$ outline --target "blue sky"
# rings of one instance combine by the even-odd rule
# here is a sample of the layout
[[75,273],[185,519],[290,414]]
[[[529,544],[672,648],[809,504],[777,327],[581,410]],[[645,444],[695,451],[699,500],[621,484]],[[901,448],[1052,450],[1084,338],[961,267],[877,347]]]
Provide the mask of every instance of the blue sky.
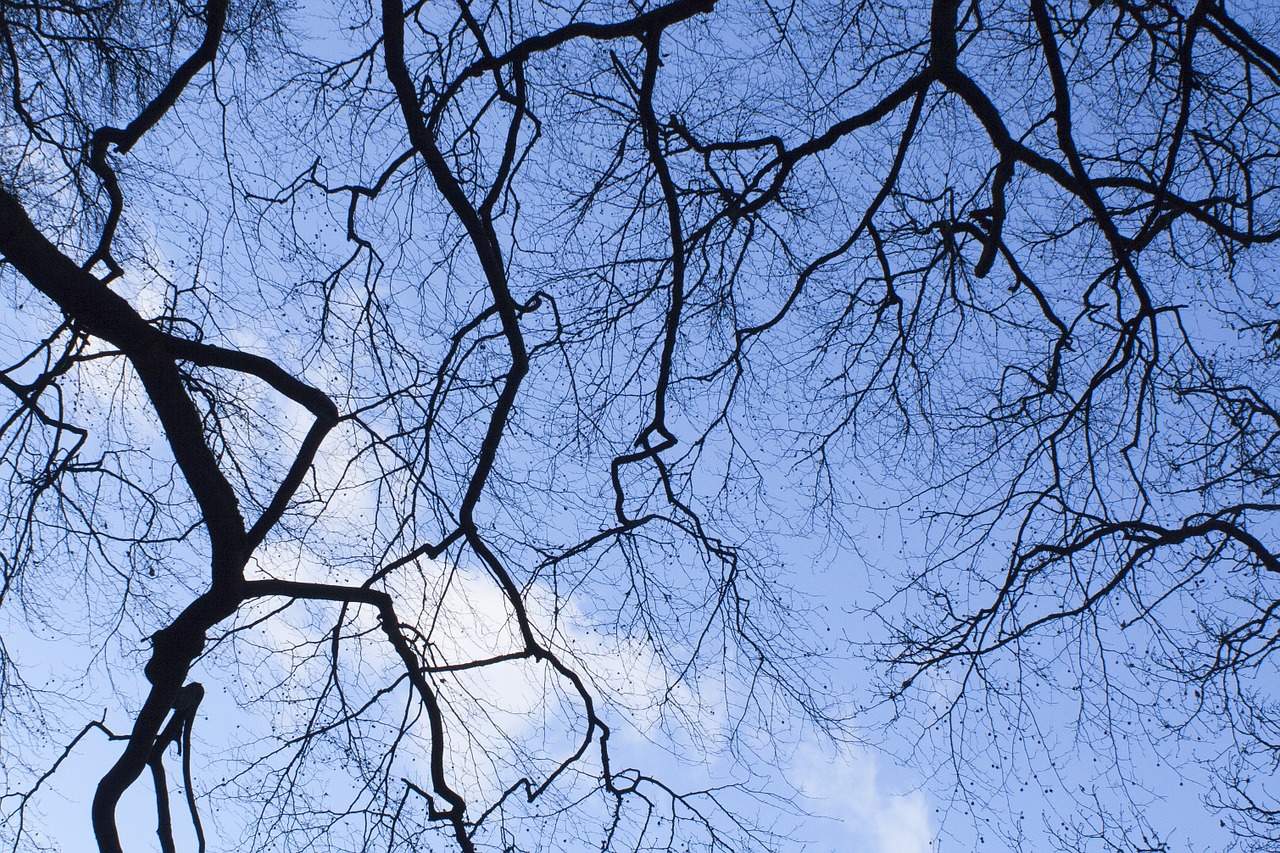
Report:
[[[880,852],[1061,846],[1121,827],[1156,830],[1177,849],[1224,849],[1226,829],[1201,801],[1245,734],[1177,669],[1274,599],[1274,573],[1224,544],[1121,565],[1153,535],[1146,527],[1059,561],[1020,563],[1115,517],[1175,524],[1233,502],[1269,502],[1271,432],[1230,434],[1248,406],[1196,402],[1219,381],[1274,388],[1272,253],[1263,247],[1243,261],[1185,223],[1141,269],[1162,310],[1142,309],[1091,209],[1053,169],[1027,155],[1010,181],[1005,237],[1028,270],[975,274],[1002,157],[969,100],[916,72],[943,56],[920,5],[722,3],[665,33],[659,56],[634,37],[606,45],[588,37],[529,62],[527,79],[461,70],[486,52],[451,5],[425,4],[410,18],[411,84],[434,97],[447,76],[465,76],[433,129],[477,207],[487,180],[513,180],[489,200],[502,262],[485,264],[423,162],[408,154],[404,119],[387,81],[376,7],[301,4],[257,44],[235,32],[162,122],[119,162],[128,201],[116,292],[168,331],[264,355],[331,396],[343,413],[288,511],[247,565],[249,578],[358,584],[412,549],[448,536],[474,493],[475,540],[381,579],[448,706],[450,773],[482,804],[523,773],[542,779],[578,744],[584,704],[544,660],[483,660],[519,651],[512,605],[495,579],[505,573],[540,639],[580,667],[615,734],[615,757],[693,790],[737,783],[761,792],[725,799],[795,849]],[[67,413],[93,427],[82,456],[103,462],[65,475],[66,492],[44,489],[40,440],[8,453],[14,498],[43,493],[30,539],[20,512],[2,523],[23,568],[0,612],[6,646],[36,688],[6,710],[6,779],[21,789],[88,719],[124,732],[143,694],[148,638],[206,587],[208,552],[190,497],[125,360],[93,342],[60,387]],[[333,661],[334,605],[256,602],[222,627],[195,671],[210,693],[198,724],[200,787],[230,833],[246,830],[294,771],[315,797],[281,804],[319,825],[337,803],[378,825],[404,776],[418,779],[430,745],[373,617],[349,614]],[[1116,167],[1116,220],[1129,229],[1161,205],[1125,201],[1146,165],[1130,157],[1169,115],[1158,86],[1119,85],[1146,69],[1092,3],[1090,24],[1062,30],[1079,68],[1106,45],[1117,61],[1080,79],[1075,128],[1098,168]],[[301,443],[311,416],[245,373],[188,365],[187,381],[246,514],[263,510]],[[1053,84],[1034,45],[1031,5],[963,6],[964,68],[988,90],[1019,143],[1059,156]],[[0,151],[18,160],[3,176],[72,255],[98,220],[77,206],[77,175],[60,172],[84,140],[55,144],[6,112]],[[1238,152],[1269,146],[1269,114],[1252,100],[1233,123],[1231,86],[1195,102],[1202,157],[1177,173],[1186,193],[1233,184]],[[116,749],[92,732],[40,795],[40,834],[85,847],[86,792]],[[1,351],[13,364],[61,323],[61,315],[6,267]],[[630,6],[494,8],[483,24],[497,42],[575,19],[632,15]],[[514,293],[509,309],[532,356],[496,453],[484,456],[491,417],[512,380],[512,324],[490,309],[496,277]],[[25,90],[31,110],[63,96],[86,115],[45,122],[72,137],[127,110],[127,98],[79,101],[93,81],[58,94],[50,83]],[[929,636],[974,613],[991,617],[922,675],[894,655],[931,656]],[[142,783],[120,811],[130,840],[153,846],[153,807]],[[1058,629],[1021,631],[1108,584],[1116,591]],[[1238,695],[1272,696],[1274,656],[1261,653]],[[1246,77],[1228,44],[1217,68],[1186,90]],[[554,794],[570,802],[597,768],[588,757]],[[1255,163],[1264,201],[1279,182],[1264,151]],[[264,818],[256,839],[285,844],[286,830]],[[290,740],[309,728],[324,730],[314,754]],[[1249,528],[1270,543],[1269,503]],[[856,133],[837,129],[893,101]],[[34,379],[40,359],[12,370],[16,382]],[[531,85],[525,112],[508,89]],[[494,470],[473,494],[482,457]]]

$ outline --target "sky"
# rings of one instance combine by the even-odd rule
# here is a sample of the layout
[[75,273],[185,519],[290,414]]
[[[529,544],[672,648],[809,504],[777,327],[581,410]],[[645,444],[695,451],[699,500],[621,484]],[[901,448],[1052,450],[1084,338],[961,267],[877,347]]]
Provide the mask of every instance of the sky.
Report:
[[[735,217],[719,217],[696,263],[669,422],[683,443],[665,457],[715,535],[746,548],[732,614],[716,602],[727,567],[691,536],[648,533],[555,566],[542,558],[614,523],[610,461],[630,452],[650,416],[671,271],[661,202],[632,110],[642,64],[634,39],[621,54],[592,43],[547,60],[538,131],[524,129],[521,196],[502,197],[503,245],[536,357],[480,508],[485,532],[510,556],[537,629],[594,678],[619,758],[691,790],[737,782],[762,791],[757,799],[725,795],[797,850],[879,853],[1017,848],[1099,831],[1090,803],[1143,817],[1182,850],[1223,849],[1225,828],[1202,805],[1206,771],[1232,733],[1188,724],[1186,739],[1162,731],[1176,711],[1147,707],[1141,677],[1099,675],[1099,660],[1133,660],[1149,637],[1125,614],[1072,646],[1060,634],[992,676],[992,693],[960,689],[988,672],[955,665],[918,678],[909,704],[883,701],[875,643],[930,606],[981,603],[1005,565],[1005,551],[947,577],[957,598],[894,595],[944,548],[1006,547],[1020,533],[1016,511],[979,536],[932,513],[941,499],[963,510],[997,500],[1030,428],[991,448],[954,425],[955,445],[886,401],[849,415],[859,387],[880,387],[895,348],[868,330],[906,297],[958,292],[920,339],[952,341],[899,363],[931,415],[990,417],[997,396],[1040,380],[992,353],[1040,368],[1054,340],[1025,284],[1007,277],[934,288],[940,216],[977,222],[994,158],[977,122],[947,96],[931,100],[920,143],[905,164],[890,254],[911,271],[882,276],[876,252],[806,267],[854,231],[909,123],[907,100],[881,124],[808,161],[750,238]],[[317,70],[237,40],[220,54],[217,87],[202,81],[130,156],[131,270],[113,285],[146,316],[164,317],[174,299],[207,338],[274,357],[361,415],[333,432],[306,483],[303,501],[249,564],[252,576],[353,583],[405,548],[439,535],[465,486],[508,362],[496,320],[469,321],[489,297],[457,224],[422,171],[399,170],[376,200],[351,193],[351,182],[372,183],[405,144],[401,116],[389,104],[377,49],[323,80],[350,79],[316,97]],[[122,732],[140,698],[148,635],[204,588],[207,570],[186,499],[135,379],[103,350],[91,349],[65,390],[75,414],[100,426],[85,454],[108,451],[107,473],[73,496],[71,520],[42,526],[39,556],[0,626],[9,654],[40,677],[28,720],[55,719],[56,743],[11,728],[2,747],[52,753],[91,718]],[[924,55],[922,7],[878,5],[860,30],[839,4],[775,7],[720,3],[713,24],[695,20],[666,39],[656,120],[675,141],[681,132],[785,133],[794,144],[865,101],[862,86],[898,78]],[[326,645],[333,607],[249,608],[195,669],[209,692],[195,735],[205,776],[238,830],[286,767],[280,742],[335,708]],[[489,798],[517,765],[543,772],[576,743],[581,710],[547,666],[526,661],[447,678],[459,745],[450,771]],[[510,608],[474,559],[416,562],[391,581],[429,654],[451,662],[515,648]],[[308,418],[256,383],[211,370],[193,374],[223,408],[244,506],[260,505],[300,442]],[[378,704],[306,765],[323,804],[359,797],[341,775],[363,747],[405,735],[387,769],[422,770],[423,730],[398,722],[395,687]],[[33,839],[86,849],[88,791],[119,748],[92,731],[41,790]],[[1011,214],[1027,245],[1072,302],[1077,274],[1102,262],[1080,226],[1042,247],[1037,235],[1067,216],[1043,187]],[[477,88],[441,121],[479,181],[504,145],[502,101]],[[301,4],[293,45],[332,59],[372,39],[356,5]],[[394,677],[394,662],[365,613],[347,620],[342,688],[365,699]],[[6,279],[10,313],[0,350],[12,360],[61,320],[48,304]],[[702,180],[744,181],[775,146],[763,135],[755,144],[696,157],[688,146],[669,156]],[[816,269],[800,307],[749,352],[751,369],[708,376],[746,324],[764,321]],[[1075,340],[1080,376],[1107,357],[1111,303],[1085,301]],[[670,510],[651,461],[619,468],[627,511]],[[141,784],[121,806],[126,837],[152,850],[154,807]],[[1006,114],[1037,121],[1046,81],[1015,79]],[[796,694],[846,723],[838,744],[793,707]],[[220,775],[252,750],[268,751],[266,781]],[[24,163],[33,196],[60,158],[38,146]],[[750,643],[761,641],[785,663],[759,690]],[[1122,475],[1093,486],[1103,504],[1134,500]],[[729,192],[704,187],[684,212],[694,222]],[[71,180],[47,191],[45,218],[70,209]],[[983,71],[996,80],[1024,51],[1019,37]],[[1139,410],[1122,387],[1097,421]],[[1111,476],[1127,464],[1111,443],[1094,449]],[[451,7],[425,3],[415,20],[453,23]],[[156,540],[136,549],[116,540],[145,522]],[[992,461],[988,477],[950,479],[975,457]],[[446,357],[455,373],[437,398],[431,384]],[[117,485],[128,475],[155,487],[141,495]],[[738,401],[720,416],[717,406],[732,381]],[[1090,133],[1112,129],[1096,116],[1077,125]],[[461,110],[499,104],[473,123]],[[1072,683],[1122,687],[1081,695]],[[81,522],[111,533],[90,542]],[[596,178],[599,203],[581,200]]]

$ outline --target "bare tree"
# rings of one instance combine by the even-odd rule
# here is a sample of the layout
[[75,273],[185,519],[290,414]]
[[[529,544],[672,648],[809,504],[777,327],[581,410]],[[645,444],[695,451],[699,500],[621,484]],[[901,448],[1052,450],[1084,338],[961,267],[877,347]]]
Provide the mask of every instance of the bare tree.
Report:
[[[795,720],[838,734],[851,704],[825,687],[838,658],[784,581],[806,536],[897,578],[892,592],[862,570],[842,581],[887,630],[850,638],[882,660],[883,706],[944,740],[963,802],[1042,772],[1066,782],[1055,795],[1106,817],[1075,832],[1082,845],[1160,848],[1135,818],[1061,762],[1101,755],[1117,788],[1143,772],[1127,742],[1211,774],[1205,797],[1246,847],[1279,844],[1275,672],[1277,573],[1273,523],[1277,299],[1270,282],[1278,224],[1275,13],[1217,3],[890,3],[430,4],[285,8],[270,4],[59,3],[1,2],[0,245],[10,320],[5,338],[3,611],[9,645],[0,648],[0,709],[6,737],[3,829],[15,848],[43,845],[33,809],[41,786],[88,739],[121,743],[92,803],[93,830],[102,851],[122,850],[120,799],[148,775],[161,847],[396,849],[740,849],[780,843],[743,820],[732,791],[687,792],[611,761],[610,720],[630,718],[751,755],[745,733]],[[77,676],[41,686],[38,637],[55,631],[83,656]],[[865,536],[871,504],[904,521],[902,560]],[[1066,698],[1071,742],[1038,737],[1035,722]],[[185,822],[172,815],[172,786],[183,790]]]

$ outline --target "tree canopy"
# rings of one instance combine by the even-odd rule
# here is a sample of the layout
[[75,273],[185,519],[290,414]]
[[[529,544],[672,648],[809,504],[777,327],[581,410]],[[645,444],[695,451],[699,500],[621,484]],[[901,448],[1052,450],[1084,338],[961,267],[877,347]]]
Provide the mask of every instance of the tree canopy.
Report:
[[[724,751],[746,769],[768,760],[768,733],[809,728],[841,740],[882,722],[938,769],[932,783],[1016,846],[1041,831],[1007,805],[1018,787],[1040,791],[1051,837],[1079,849],[1164,849],[1173,827],[1147,825],[1141,808],[1186,777],[1242,849],[1280,845],[1280,622],[1275,487],[1280,478],[1280,291],[1274,285],[1280,224],[1280,20],[1269,4],[1111,0],[527,2],[277,4],[271,0],[0,0],[0,271],[4,308],[0,469],[7,499],[0,525],[0,836],[17,851],[47,846],[40,791],[90,741],[116,750],[91,805],[93,833],[103,853],[122,851],[137,823],[121,799],[146,790],[161,848],[393,850],[747,850],[785,847],[782,825],[746,814],[753,784],[691,791],[613,758],[619,723],[678,740],[685,757]],[[870,662],[874,685],[848,686],[849,656]]]

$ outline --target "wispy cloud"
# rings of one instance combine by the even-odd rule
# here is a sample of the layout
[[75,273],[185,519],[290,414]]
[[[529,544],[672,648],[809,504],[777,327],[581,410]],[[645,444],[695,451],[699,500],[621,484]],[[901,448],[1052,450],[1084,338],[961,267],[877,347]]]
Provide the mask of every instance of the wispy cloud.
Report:
[[799,804],[815,817],[807,827],[811,842],[804,848],[815,853],[928,853],[931,849],[932,833],[925,796],[919,791],[898,793],[880,776],[878,759],[871,752],[849,749],[823,749],[808,743],[798,750],[790,768],[790,778],[800,791]]

